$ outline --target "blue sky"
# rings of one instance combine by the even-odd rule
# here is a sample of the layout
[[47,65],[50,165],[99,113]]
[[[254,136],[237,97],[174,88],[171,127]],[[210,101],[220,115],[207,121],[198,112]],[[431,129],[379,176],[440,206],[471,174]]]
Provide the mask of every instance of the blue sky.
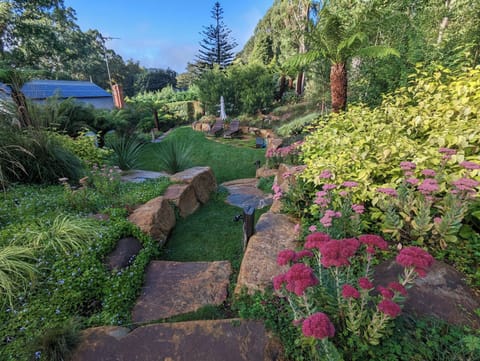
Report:
[[[143,67],[170,68],[180,73],[184,72],[188,61],[192,61],[198,52],[203,27],[214,23],[210,13],[216,0],[119,0],[115,1],[107,0],[64,0],[65,6],[75,8],[77,19],[77,23],[83,31],[90,29],[98,29],[104,36],[117,37],[121,39],[108,41],[107,46],[122,56],[124,60],[132,59],[138,61]],[[271,6],[275,0],[229,0],[220,2],[224,12],[224,24],[233,31],[231,35],[239,45],[235,50],[239,52],[252,34],[257,23]]]

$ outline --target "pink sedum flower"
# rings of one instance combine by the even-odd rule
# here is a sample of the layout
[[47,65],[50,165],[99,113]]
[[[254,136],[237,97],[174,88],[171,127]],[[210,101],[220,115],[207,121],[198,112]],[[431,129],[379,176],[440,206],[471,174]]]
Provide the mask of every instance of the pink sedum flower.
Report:
[[462,161],[459,165],[466,169],[471,170],[480,169],[480,164],[474,162],[468,161]]
[[358,290],[354,287],[348,284],[344,284],[342,287],[342,297],[346,299],[351,298],[358,299],[360,296],[360,294]]
[[424,277],[427,271],[434,262],[434,258],[426,251],[419,247],[412,246],[404,248],[400,251],[396,258],[397,263],[404,267],[414,267],[416,271],[420,277]]
[[302,263],[295,264],[285,273],[286,287],[287,290],[294,293],[298,296],[302,296],[307,288],[317,285],[319,282],[315,276],[313,270],[309,267]]
[[377,308],[378,306],[379,311],[392,318],[396,318],[401,312],[401,309],[399,305],[389,299],[384,299],[378,304]]
[[434,170],[430,169],[425,169],[422,171],[422,175],[426,176],[427,177],[434,177],[436,176],[436,172]]
[[363,278],[359,278],[358,281],[359,287],[364,290],[369,290],[374,288],[374,286],[372,282],[367,278],[365,277],[361,277]]
[[416,164],[412,162],[406,161],[400,163],[400,168],[405,171],[413,170],[416,169]]
[[345,187],[349,188],[353,188],[358,186],[358,183],[354,181],[346,181],[342,183],[342,186]]
[[362,235],[358,237],[359,241],[367,246],[367,253],[371,254],[375,254],[376,250],[376,249],[383,250],[387,250],[388,248],[388,244],[381,236],[372,234],[365,234],[367,235]]
[[385,299],[391,299],[394,297],[394,293],[391,289],[383,287],[384,286],[378,286],[377,289],[382,297]]
[[336,189],[337,186],[335,184],[327,183],[323,185],[322,188],[323,191],[327,191],[331,190]]
[[427,195],[434,193],[439,191],[439,187],[438,183],[435,179],[431,178],[426,178],[418,187],[418,189],[422,194]]
[[317,228],[315,225],[311,225],[308,229],[309,231],[313,233],[314,232],[316,232]]
[[287,265],[294,260],[295,256],[296,256],[296,252],[292,250],[286,249],[288,250],[283,250],[280,252],[279,253],[277,257],[277,264],[281,266]]
[[304,336],[308,337],[312,337],[320,340],[331,337],[335,336],[335,329],[333,324],[330,320],[326,314],[319,312],[313,314],[309,317],[303,321],[302,328],[302,332]]
[[358,204],[353,204],[352,207],[352,211],[353,209],[354,213],[359,214],[363,214],[365,210],[365,209],[364,205]]
[[405,287],[399,283],[397,282],[392,282],[388,284],[388,288],[401,295],[405,297],[407,296],[407,291]]
[[332,240],[324,242],[319,245],[319,249],[322,256],[321,259],[321,263],[326,269],[333,266],[337,267],[346,266],[350,264],[349,259],[356,253],[358,249],[360,244],[358,240],[354,238],[338,240]]
[[305,249],[295,253],[294,260],[292,261],[297,262],[304,258],[310,258],[314,256],[314,254],[310,251]]
[[332,177],[332,173],[328,170],[324,170],[320,173],[319,178],[324,179],[331,179]]
[[283,285],[286,281],[285,276],[284,274],[282,274],[275,276],[273,279],[273,286],[276,291],[282,290],[281,289]]
[[377,192],[385,194],[389,196],[396,197],[398,196],[398,194],[396,190],[392,188],[377,188],[376,190]]
[[325,233],[320,232],[316,232],[311,234],[306,237],[306,241],[304,245],[305,250],[306,249],[319,249],[319,245],[324,242],[330,241],[331,239],[329,235]]

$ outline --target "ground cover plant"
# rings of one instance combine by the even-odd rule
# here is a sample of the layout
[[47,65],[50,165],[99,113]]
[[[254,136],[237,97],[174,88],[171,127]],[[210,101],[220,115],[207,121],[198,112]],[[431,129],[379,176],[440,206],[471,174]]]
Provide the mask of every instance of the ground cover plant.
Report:
[[[233,147],[227,144],[222,144],[206,138],[205,134],[192,130],[191,127],[181,127],[172,131],[164,141],[179,142],[183,144],[188,144],[191,149],[191,161],[193,166],[210,166],[212,169],[219,184],[226,181],[237,179],[255,177],[255,163],[258,159],[262,164],[265,162],[264,149],[260,149],[241,147]],[[144,168],[153,171],[159,171],[163,170],[156,156],[163,157],[159,150],[163,147],[160,142],[146,145],[142,156]]]
[[[143,282],[144,270],[150,259],[159,255],[157,243],[140,232],[138,228],[125,220],[127,213],[125,205],[142,203],[163,193],[170,182],[163,179],[141,183],[112,183],[116,193],[110,192],[105,184],[96,188],[101,177],[110,177],[108,170],[105,175],[96,174],[94,183],[82,189],[72,190],[69,185],[33,186],[19,185],[10,188],[4,193],[0,209],[0,276],[0,290],[3,301],[0,306],[0,359],[5,360],[60,359],[66,356],[77,337],[77,331],[88,326],[111,324],[129,325],[131,309]],[[115,246],[118,239],[129,236],[137,237],[144,247],[130,265],[120,272],[109,272],[103,262],[105,257]],[[80,192],[91,200],[89,207],[81,208],[69,198],[74,191]],[[104,222],[87,216],[90,212],[100,210],[110,218]]]

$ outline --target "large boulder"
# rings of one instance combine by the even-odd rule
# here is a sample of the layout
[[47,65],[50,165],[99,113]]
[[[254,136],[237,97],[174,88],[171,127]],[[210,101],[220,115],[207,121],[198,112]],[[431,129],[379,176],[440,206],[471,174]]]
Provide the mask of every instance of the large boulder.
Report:
[[181,217],[186,217],[196,211],[200,205],[197,199],[194,188],[191,184],[174,184],[169,186],[163,197],[173,203],[178,209]]
[[231,270],[229,261],[205,262],[186,262],[154,261],[147,267],[144,284],[141,293],[132,312],[132,322],[147,322],[170,317],[175,315],[193,312],[206,305],[220,305],[226,300]]
[[[480,298],[471,291],[464,281],[464,276],[452,267],[439,261],[435,261],[425,278],[417,278],[414,284],[408,291],[408,295],[405,301],[403,309],[405,313],[417,316],[432,316],[443,320],[449,323],[459,325],[464,325],[475,328],[480,328],[480,317],[474,312],[480,308]],[[382,263],[375,267],[375,274],[374,276],[376,284],[384,285],[397,280],[403,272],[403,268],[393,260]]]
[[116,247],[113,252],[108,255],[106,259],[106,264],[109,270],[119,270],[124,268],[130,265],[134,259],[138,254],[143,247],[139,240],[135,238],[131,237],[127,237],[119,240]]
[[126,334],[127,329],[119,327],[100,327],[87,330],[83,332],[82,342],[75,351],[71,361],[129,361],[135,360],[148,361],[277,361],[284,360],[281,346],[269,337],[261,321],[248,321],[236,319],[228,320],[213,320],[155,324],[139,327]]
[[197,199],[203,204],[207,202],[210,198],[211,193],[215,191],[217,187],[216,179],[210,167],[194,167],[175,174],[170,177],[173,182],[186,183],[191,184],[194,188]]
[[286,215],[267,212],[260,217],[255,228],[255,234],[250,238],[242,261],[236,286],[235,293],[240,293],[243,287],[246,289],[247,293],[252,294],[256,291],[264,291],[272,285],[273,278],[280,273],[287,270],[283,267],[279,266],[276,261],[278,253],[285,249],[295,249],[298,242],[298,234],[295,229],[296,222]]
[[173,209],[168,200],[161,196],[153,199],[142,205],[136,209],[134,211],[129,217],[129,221],[135,224],[144,232],[159,242],[161,246],[165,243],[170,232],[174,227],[176,223],[175,214]]

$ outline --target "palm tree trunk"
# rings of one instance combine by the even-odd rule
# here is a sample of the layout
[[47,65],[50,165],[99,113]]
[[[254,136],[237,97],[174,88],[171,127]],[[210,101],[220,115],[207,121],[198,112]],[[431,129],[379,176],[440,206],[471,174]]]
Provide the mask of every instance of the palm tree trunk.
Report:
[[330,71],[330,82],[332,105],[332,111],[336,113],[346,109],[347,99],[347,71],[345,63],[336,63],[332,65]]

